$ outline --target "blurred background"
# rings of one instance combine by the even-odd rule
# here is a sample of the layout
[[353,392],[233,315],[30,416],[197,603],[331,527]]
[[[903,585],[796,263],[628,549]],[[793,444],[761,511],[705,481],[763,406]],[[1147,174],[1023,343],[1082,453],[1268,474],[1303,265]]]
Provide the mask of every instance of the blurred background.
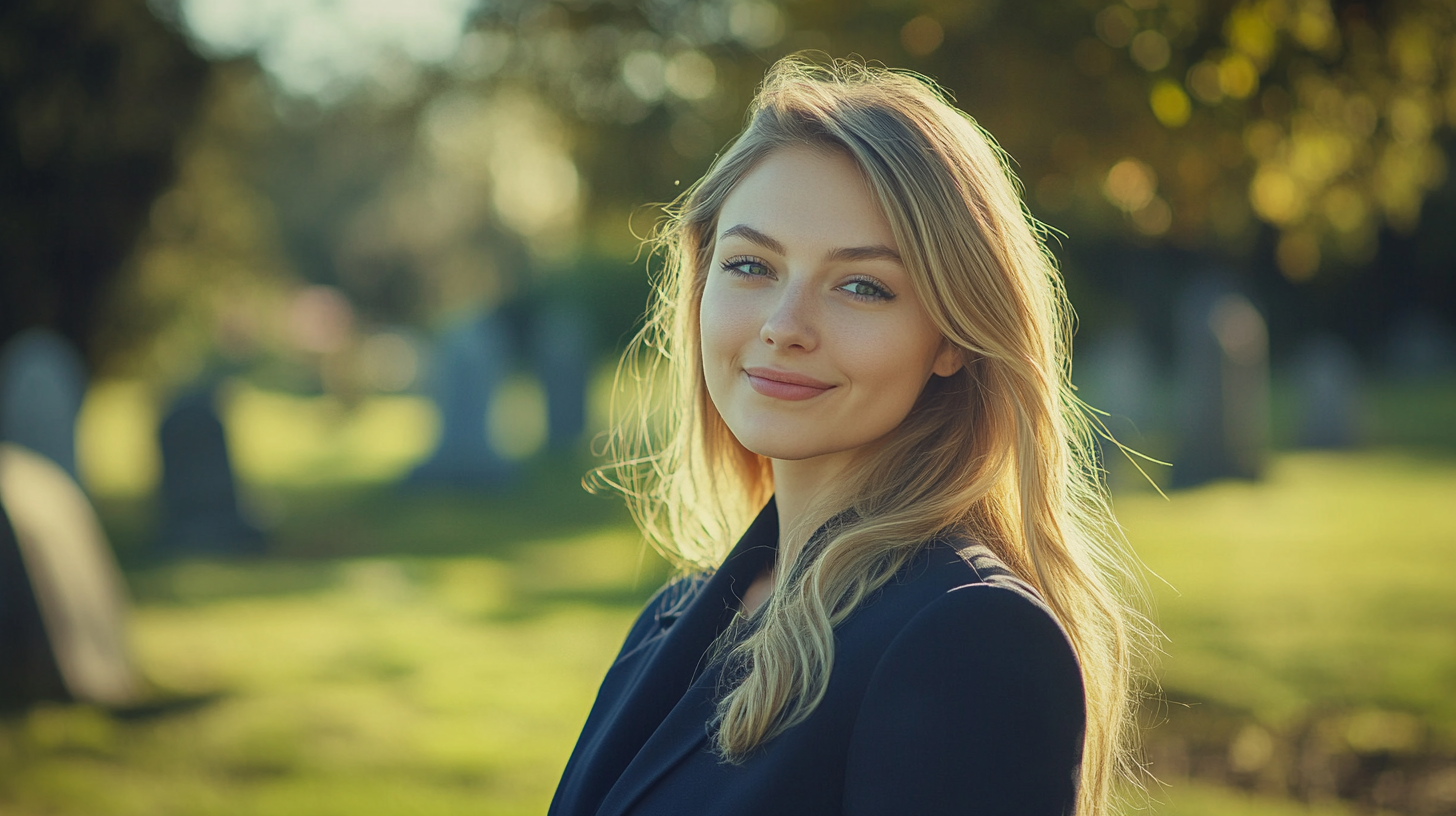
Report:
[[647,302],[650,260],[640,240],[740,127],[755,85],[774,58],[807,49],[912,69],[935,79],[1006,149],[1031,213],[1046,225],[1079,318],[1073,379],[1116,439],[1157,462],[1103,446],[1120,520],[1144,562],[1166,648],[1144,716],[1152,814],[1456,814],[1456,191],[1456,0],[559,0],[10,0],[0,17],[0,735],[0,814],[351,814],[542,813],[625,627],[670,570],[638,537],[619,501],[581,489],[614,395],[611,373]]

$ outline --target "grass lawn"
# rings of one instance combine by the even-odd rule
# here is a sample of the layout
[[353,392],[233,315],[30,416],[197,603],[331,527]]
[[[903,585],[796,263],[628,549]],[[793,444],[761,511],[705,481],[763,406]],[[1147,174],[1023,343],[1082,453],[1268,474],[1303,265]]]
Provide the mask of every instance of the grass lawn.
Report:
[[[385,492],[372,488],[263,496],[279,519],[272,558],[256,561],[147,563],[138,546],[145,515],[131,505],[108,508],[136,599],[132,622],[136,659],[151,682],[173,693],[213,696],[165,711],[107,712],[83,706],[46,706],[0,721],[0,814],[198,814],[542,814],[597,686],[633,614],[667,572],[656,556],[644,552],[615,504],[574,494],[574,481],[543,470],[514,494],[493,498]],[[1160,622],[1169,638],[1162,674],[1169,701],[1218,704],[1276,731],[1317,712],[1339,711],[1353,740],[1368,722],[1415,722],[1420,740],[1451,742],[1456,727],[1456,595],[1448,587],[1456,571],[1456,460],[1378,453],[1283,455],[1262,484],[1218,484],[1161,498],[1155,493],[1126,493],[1116,503],[1129,536],[1152,571]],[[1336,803],[1315,808],[1172,777],[1152,812],[1166,816],[1353,814]]]
[[1217,484],[1163,498],[1152,492],[1120,497],[1115,505],[1132,544],[1157,577],[1152,580],[1159,621],[1169,638],[1162,676],[1171,703],[1183,695],[1249,711],[1270,727],[1279,728],[1320,708],[1377,709],[1418,716],[1439,741],[1456,748],[1456,598],[1456,461],[1392,453],[1304,453],[1277,458],[1264,482]]

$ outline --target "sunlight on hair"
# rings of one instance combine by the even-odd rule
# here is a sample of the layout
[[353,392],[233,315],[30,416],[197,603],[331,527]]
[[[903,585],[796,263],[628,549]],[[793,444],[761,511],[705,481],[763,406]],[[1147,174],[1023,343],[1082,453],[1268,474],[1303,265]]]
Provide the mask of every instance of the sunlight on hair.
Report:
[[[1158,633],[1140,611],[1147,595],[1141,571],[1114,519],[1093,439],[1112,436],[1069,383],[1071,311],[1056,265],[1043,240],[1051,231],[1028,214],[1007,157],[989,136],[923,77],[842,61],[821,66],[793,56],[772,66],[750,110],[750,125],[702,177],[669,206],[653,237],[655,294],[646,322],[624,357],[616,383],[636,396],[613,406],[613,429],[602,450],[612,462],[592,474],[594,487],[621,491],[647,539],[683,570],[713,570],[774,490],[771,462],[739,444],[706,394],[697,319],[719,211],[737,184],[773,151],[792,145],[815,145],[841,152],[859,165],[894,234],[913,285],[932,322],[963,357],[959,371],[931,381],[901,426],[870,447],[807,516],[825,519],[848,507],[852,516],[788,569],[776,570],[776,589],[754,628],[723,657],[744,668],[718,706],[713,737],[719,754],[732,763],[808,716],[826,692],[834,651],[834,629],[929,542],[947,534],[982,543],[1041,595],[1066,630],[1081,661],[1088,711],[1078,813],[1107,815],[1120,790],[1140,790],[1144,776],[1133,753],[1138,733],[1132,717],[1146,688]],[[1150,232],[1166,230],[1171,216],[1150,166],[1129,157],[1111,168],[1103,191]]]

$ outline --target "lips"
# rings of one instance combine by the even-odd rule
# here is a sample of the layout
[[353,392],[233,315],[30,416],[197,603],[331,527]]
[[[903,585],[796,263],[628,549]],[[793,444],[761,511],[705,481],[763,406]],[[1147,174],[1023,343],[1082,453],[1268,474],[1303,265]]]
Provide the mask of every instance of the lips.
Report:
[[795,401],[810,399],[826,392],[835,387],[831,384],[800,374],[768,368],[748,368],[744,370],[750,385],[757,393],[774,398]]

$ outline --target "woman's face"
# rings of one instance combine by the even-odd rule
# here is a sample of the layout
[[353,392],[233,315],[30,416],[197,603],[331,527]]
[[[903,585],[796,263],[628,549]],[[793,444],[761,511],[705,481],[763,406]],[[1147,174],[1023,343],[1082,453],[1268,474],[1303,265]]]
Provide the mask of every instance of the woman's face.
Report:
[[794,147],[772,152],[730,192],[720,214],[700,312],[703,365],[710,398],[733,434],[750,451],[777,460],[802,460],[853,452],[889,433],[903,421],[932,374],[947,376],[959,369],[959,357],[932,324],[913,289],[890,227],[855,162],[841,153]]

